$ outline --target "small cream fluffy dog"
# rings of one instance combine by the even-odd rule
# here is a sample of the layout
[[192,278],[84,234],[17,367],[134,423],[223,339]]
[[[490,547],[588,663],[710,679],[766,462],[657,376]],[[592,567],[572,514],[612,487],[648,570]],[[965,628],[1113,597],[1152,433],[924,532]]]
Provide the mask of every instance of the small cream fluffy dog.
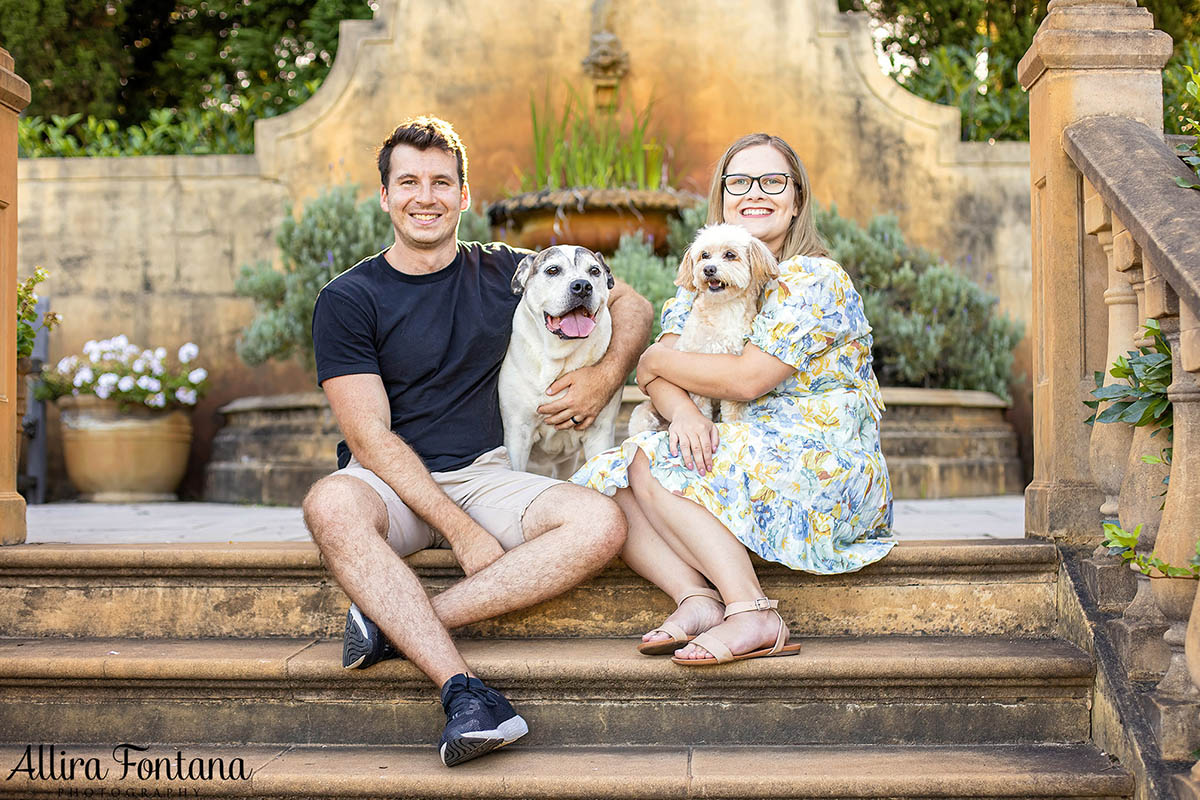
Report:
[[615,393],[590,427],[582,431],[571,428],[560,430],[546,423],[536,408],[547,401],[546,391],[555,380],[571,371],[598,362],[608,350],[613,324],[606,304],[614,281],[611,271],[600,255],[580,246],[560,245],[523,258],[512,281],[513,292],[523,295],[515,313],[510,344],[499,375],[499,400],[505,446],[514,471],[530,470],[558,477],[568,477],[578,466],[580,450],[587,459],[612,446],[621,393]]
[[[729,224],[713,224],[700,229],[680,263],[676,285],[698,293],[675,348],[682,352],[740,354],[759,308],[759,299],[765,285],[779,274],[777,261],[765,245],[740,226]],[[700,396],[693,393],[692,398],[705,416],[714,421],[734,421],[742,417],[746,404]],[[664,430],[668,423],[654,411],[651,402],[644,402],[634,409],[628,429],[631,435],[648,430]]]

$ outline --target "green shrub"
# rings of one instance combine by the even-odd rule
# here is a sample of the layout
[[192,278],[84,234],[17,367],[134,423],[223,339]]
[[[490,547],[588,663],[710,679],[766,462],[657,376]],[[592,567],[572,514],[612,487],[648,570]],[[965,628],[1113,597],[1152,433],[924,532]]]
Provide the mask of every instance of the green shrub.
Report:
[[393,235],[390,221],[374,196],[357,203],[357,187],[348,184],[328,189],[307,203],[298,220],[288,204],[276,238],[283,270],[276,270],[269,261],[243,266],[235,287],[237,294],[255,299],[258,312],[238,341],[237,352],[244,362],[253,366],[271,359],[284,360],[298,354],[311,371],[314,367],[311,333],[313,307],[318,293],[327,282],[362,259],[380,251],[391,243]]
[[[1181,133],[1193,134],[1192,142],[1178,145],[1177,150],[1182,160],[1200,177],[1200,75],[1188,64],[1186,68],[1188,77],[1183,96],[1188,99],[1179,103],[1181,129]],[[1200,190],[1200,183],[1177,177],[1176,183],[1185,188]]]
[[1176,54],[1166,66],[1163,73],[1164,105],[1164,133],[1178,135],[1192,133],[1200,135],[1200,127],[1189,127],[1189,123],[1200,126],[1200,97],[1189,90],[1188,84],[1196,82],[1196,75],[1200,73],[1200,42],[1194,41],[1181,42]]
[[[829,246],[830,256],[848,271],[863,299],[865,313],[873,328],[875,372],[883,385],[986,390],[1008,400],[1014,349],[1022,336],[1022,325],[996,313],[997,300],[957,270],[929,252],[907,244],[894,216],[876,216],[866,228],[832,210],[816,209],[816,225]],[[655,257],[649,244],[635,237],[625,237],[610,261],[613,271],[661,309],[662,302],[676,293],[673,283],[679,259],[706,217],[707,208],[703,205],[685,211],[683,219],[672,224],[669,257]],[[653,336],[660,330],[656,319]]]
[[894,216],[876,216],[865,229],[836,213],[836,207],[827,211],[817,209],[816,224],[828,243],[831,257],[847,270],[863,298],[865,312],[874,332],[873,352],[876,374],[884,385],[934,388],[987,390],[1008,401],[1014,348],[1023,336],[1023,326],[996,312],[997,300],[956,269],[929,252],[907,244]]

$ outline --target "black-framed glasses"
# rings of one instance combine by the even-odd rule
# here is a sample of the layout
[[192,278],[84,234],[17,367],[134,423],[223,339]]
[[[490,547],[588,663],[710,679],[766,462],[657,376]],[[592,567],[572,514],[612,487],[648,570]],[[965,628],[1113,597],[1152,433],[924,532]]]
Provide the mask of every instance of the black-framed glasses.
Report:
[[791,175],[784,173],[769,173],[757,176],[753,176],[742,174],[729,174],[721,175],[725,191],[732,195],[738,196],[747,194],[756,181],[764,193],[770,195],[778,195],[786,190]]

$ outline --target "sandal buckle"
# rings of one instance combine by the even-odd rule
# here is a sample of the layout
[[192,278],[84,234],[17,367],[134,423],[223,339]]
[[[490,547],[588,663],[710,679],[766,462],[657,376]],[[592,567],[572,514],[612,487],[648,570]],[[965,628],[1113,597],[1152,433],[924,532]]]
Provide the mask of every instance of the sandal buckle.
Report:
[[755,598],[753,602],[755,611],[762,611],[771,609],[770,600],[766,597]]

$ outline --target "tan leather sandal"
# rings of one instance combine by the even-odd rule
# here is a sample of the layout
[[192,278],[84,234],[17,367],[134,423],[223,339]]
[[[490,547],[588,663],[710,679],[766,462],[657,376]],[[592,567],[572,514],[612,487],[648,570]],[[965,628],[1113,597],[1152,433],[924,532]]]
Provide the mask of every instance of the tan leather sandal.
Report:
[[[659,626],[648,633],[662,632],[668,634],[671,638],[666,640],[644,641],[637,648],[642,655],[665,655],[670,654],[694,640],[696,636],[687,634],[681,627],[671,621],[665,621]],[[693,590],[680,599],[677,608],[690,597],[697,596],[707,597],[721,603],[722,599],[717,591],[705,588]]]
[[714,665],[755,658],[794,655],[800,651],[801,644],[786,644],[786,625],[777,610],[778,602],[764,597],[751,601],[730,603],[726,607],[724,618],[740,613],[769,610],[773,611],[779,620],[779,627],[775,643],[771,648],[756,650],[740,654],[733,654],[727,645],[709,631],[692,638],[691,642],[707,651],[713,657],[702,659],[684,659],[672,656],[673,663],[689,666],[701,666]]

